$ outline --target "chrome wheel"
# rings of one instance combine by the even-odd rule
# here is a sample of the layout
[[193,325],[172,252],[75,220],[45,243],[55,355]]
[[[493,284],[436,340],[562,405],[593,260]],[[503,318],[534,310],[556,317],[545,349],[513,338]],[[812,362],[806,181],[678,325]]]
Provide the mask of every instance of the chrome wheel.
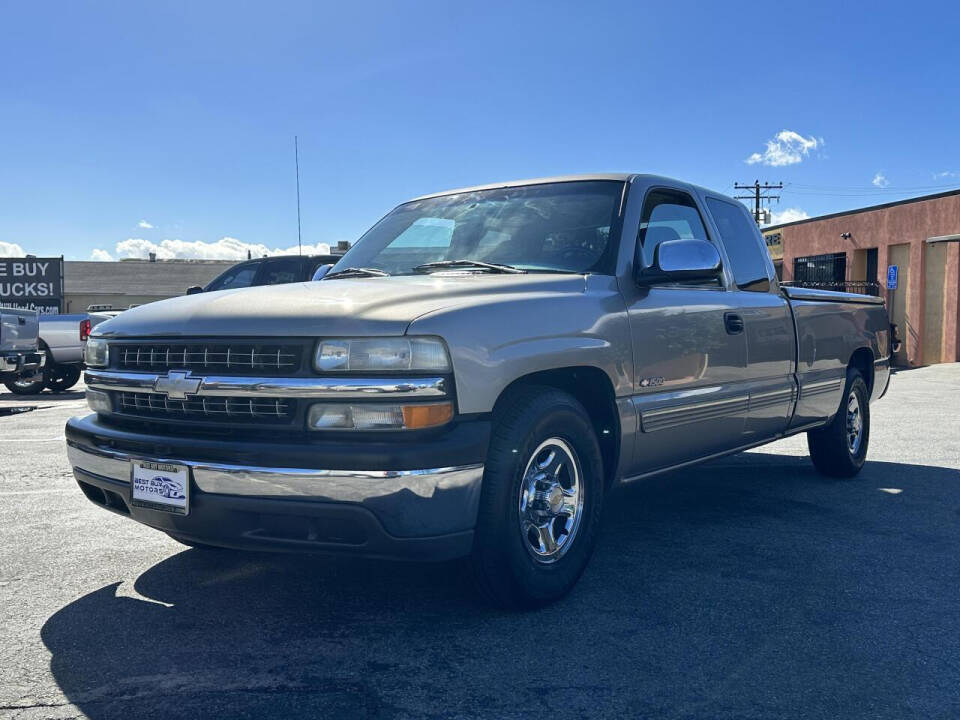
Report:
[[863,419],[861,410],[856,392],[851,392],[848,398],[846,414],[846,431],[848,450],[852,455],[856,455],[859,450],[862,441],[863,433]]
[[582,481],[580,465],[575,452],[567,442],[559,438],[550,438],[541,443],[533,452],[527,463],[520,486],[519,517],[521,535],[526,548],[538,562],[547,563],[555,562],[569,550],[578,531],[584,505],[584,485]]

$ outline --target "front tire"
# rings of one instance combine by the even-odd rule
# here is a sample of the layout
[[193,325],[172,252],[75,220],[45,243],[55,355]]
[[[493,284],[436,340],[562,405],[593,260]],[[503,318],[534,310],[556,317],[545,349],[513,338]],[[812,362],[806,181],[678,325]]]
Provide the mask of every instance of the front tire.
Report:
[[515,391],[494,412],[494,430],[485,468],[473,550],[470,563],[476,586],[487,601],[507,609],[540,607],[564,596],[578,580],[592,553],[598,535],[604,485],[601,451],[590,418],[580,403],[566,393],[548,387],[532,386]]
[[808,432],[808,446],[813,464],[820,473],[829,477],[848,478],[858,474],[865,462],[869,442],[870,424],[869,391],[861,373],[853,368],[849,368],[847,374],[846,382],[840,408],[830,424]]

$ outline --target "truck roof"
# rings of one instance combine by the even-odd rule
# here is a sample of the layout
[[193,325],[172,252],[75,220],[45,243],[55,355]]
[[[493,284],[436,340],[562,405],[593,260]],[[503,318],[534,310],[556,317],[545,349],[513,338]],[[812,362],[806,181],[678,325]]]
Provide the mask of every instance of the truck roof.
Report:
[[608,181],[629,182],[641,177],[657,180],[661,180],[668,184],[695,188],[716,194],[709,190],[678,179],[657,175],[638,173],[598,173],[574,174],[508,181],[453,189],[423,195],[412,199],[406,202],[411,202],[440,196],[503,188],[552,183],[584,181]]

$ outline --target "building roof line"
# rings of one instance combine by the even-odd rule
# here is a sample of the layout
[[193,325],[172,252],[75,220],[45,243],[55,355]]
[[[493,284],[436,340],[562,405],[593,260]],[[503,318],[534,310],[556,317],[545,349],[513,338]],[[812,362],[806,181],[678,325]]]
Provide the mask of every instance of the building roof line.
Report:
[[762,232],[767,232],[791,226],[867,212],[918,202],[943,198],[951,196],[960,195],[960,188],[938,193],[899,200],[891,202],[823,215],[803,219],[785,223],[763,227]]

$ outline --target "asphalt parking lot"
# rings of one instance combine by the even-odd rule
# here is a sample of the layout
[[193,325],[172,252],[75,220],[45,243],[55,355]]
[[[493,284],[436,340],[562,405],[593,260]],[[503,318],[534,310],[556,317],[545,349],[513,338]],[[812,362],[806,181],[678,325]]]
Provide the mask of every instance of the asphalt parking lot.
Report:
[[540,612],[508,615],[477,603],[455,564],[418,565],[188,549],[166,536],[94,507],[79,493],[67,465],[61,429],[67,417],[86,411],[82,391],[24,399],[0,393],[0,407],[38,405],[35,411],[0,418],[0,716],[17,718],[376,717],[573,717],[596,716],[679,718],[956,718],[960,711],[960,365],[943,365],[897,373],[889,395],[874,407],[870,453],[864,471],[852,481],[829,481],[812,471],[803,436],[622,489],[609,499],[601,544],[580,583],[569,598]]

